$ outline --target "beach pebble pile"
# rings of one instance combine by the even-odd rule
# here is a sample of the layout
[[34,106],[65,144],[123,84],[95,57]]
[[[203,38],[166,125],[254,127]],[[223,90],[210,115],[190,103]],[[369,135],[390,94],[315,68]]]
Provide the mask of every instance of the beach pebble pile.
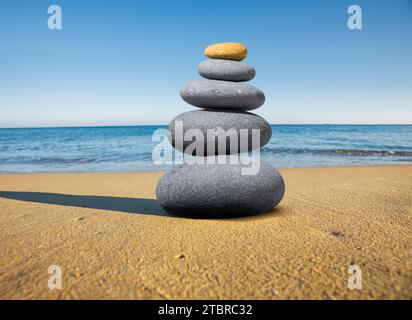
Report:
[[[265,119],[247,111],[259,108],[265,101],[265,95],[261,90],[244,82],[253,79],[256,73],[253,67],[240,61],[246,58],[248,52],[246,47],[240,43],[218,43],[207,47],[204,54],[211,59],[199,63],[198,73],[205,79],[188,81],[179,91],[183,100],[192,105],[201,109],[183,113],[174,118],[169,125],[169,139],[173,147],[182,152],[199,157],[205,157],[204,163],[186,163],[175,166],[161,178],[157,186],[156,195],[161,206],[170,213],[192,217],[231,217],[264,213],[273,209],[282,199],[285,192],[285,185],[282,177],[276,170],[263,160],[258,159],[259,169],[255,174],[244,174],[245,164],[240,160],[234,164],[229,158],[240,157],[239,151],[250,151],[254,149],[252,130],[259,129],[259,143],[258,148],[262,147],[270,140],[272,133],[271,127]],[[192,148],[188,147],[199,137],[194,136],[192,141],[183,139],[190,129],[196,129],[203,133],[203,148]],[[239,137],[238,145],[229,144],[232,135]],[[209,129],[218,130],[216,137],[209,137],[207,133]],[[183,123],[183,130],[177,130],[176,123]],[[220,132],[226,135],[227,139],[219,139]],[[247,150],[242,149],[242,143],[247,141]],[[215,143],[215,148],[207,148],[208,143]]]

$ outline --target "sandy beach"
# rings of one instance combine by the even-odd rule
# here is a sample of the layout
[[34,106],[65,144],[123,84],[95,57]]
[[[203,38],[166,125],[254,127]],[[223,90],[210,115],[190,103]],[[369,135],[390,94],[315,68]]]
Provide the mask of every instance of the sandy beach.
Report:
[[[173,217],[163,212],[154,199],[156,184],[163,173],[98,173],[48,174],[0,174],[0,298],[5,299],[277,299],[412,299],[412,253],[411,249],[412,211],[412,165],[394,166],[287,169],[280,170],[286,182],[286,195],[279,207],[268,214],[230,220],[202,220]],[[360,265],[362,272],[362,290],[348,290],[348,267],[352,264]],[[63,274],[62,289],[49,290],[47,285],[49,277],[48,268],[51,264],[60,266]]]

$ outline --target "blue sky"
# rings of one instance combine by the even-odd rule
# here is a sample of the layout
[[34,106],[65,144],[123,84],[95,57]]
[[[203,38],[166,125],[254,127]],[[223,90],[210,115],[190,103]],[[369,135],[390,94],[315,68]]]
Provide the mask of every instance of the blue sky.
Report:
[[[266,93],[266,104],[254,112],[274,123],[412,123],[412,0],[325,1],[262,1],[222,0],[126,1],[0,0],[0,127],[110,125],[167,124],[176,114],[195,109],[179,98],[179,89],[186,81],[199,78],[196,66],[204,59],[203,50],[209,44],[225,41],[240,41],[248,47],[250,56],[244,61],[256,67],[257,75],[251,82]],[[49,30],[47,26],[47,7],[53,4],[61,5],[63,15],[63,30]],[[363,12],[363,30],[349,30],[347,26],[347,8],[352,4],[360,5]]]

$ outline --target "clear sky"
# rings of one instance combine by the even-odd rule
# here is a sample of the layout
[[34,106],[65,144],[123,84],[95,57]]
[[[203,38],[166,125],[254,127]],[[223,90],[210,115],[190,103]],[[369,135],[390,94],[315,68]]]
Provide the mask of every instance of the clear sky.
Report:
[[[240,41],[248,47],[249,55],[245,61],[256,68],[257,75],[251,82],[266,93],[266,104],[254,111],[273,123],[412,123],[412,0],[324,1],[291,0],[285,1],[207,0],[142,1],[40,0],[0,0],[0,127],[110,125],[167,124],[176,114],[195,109],[179,98],[179,90],[185,81],[199,78],[196,65],[204,59],[203,50],[209,44],[226,41]],[[349,30],[347,26],[347,8],[352,4],[361,5],[363,15],[363,30]],[[47,29],[48,5],[60,4],[63,14],[63,30],[51,30]]]

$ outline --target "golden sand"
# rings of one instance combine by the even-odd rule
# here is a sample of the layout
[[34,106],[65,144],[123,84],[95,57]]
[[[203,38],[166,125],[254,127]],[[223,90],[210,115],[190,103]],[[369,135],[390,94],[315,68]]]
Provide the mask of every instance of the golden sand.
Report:
[[[412,166],[354,167],[280,170],[286,181],[286,195],[280,206],[268,214],[245,218],[218,220],[202,220],[171,217],[163,212],[154,199],[156,184],[162,173],[13,174],[0,174],[0,298],[7,299],[80,299],[120,298],[147,299],[330,299],[412,298],[412,253],[411,248]],[[361,267],[362,290],[348,289],[348,268],[352,263]],[[62,289],[48,290],[49,265],[59,265],[62,270]]]
[[234,42],[227,42],[223,43],[217,43],[209,46],[205,49],[204,54],[208,57],[214,59],[223,59],[240,61],[246,58],[248,53],[247,49],[243,44]]

